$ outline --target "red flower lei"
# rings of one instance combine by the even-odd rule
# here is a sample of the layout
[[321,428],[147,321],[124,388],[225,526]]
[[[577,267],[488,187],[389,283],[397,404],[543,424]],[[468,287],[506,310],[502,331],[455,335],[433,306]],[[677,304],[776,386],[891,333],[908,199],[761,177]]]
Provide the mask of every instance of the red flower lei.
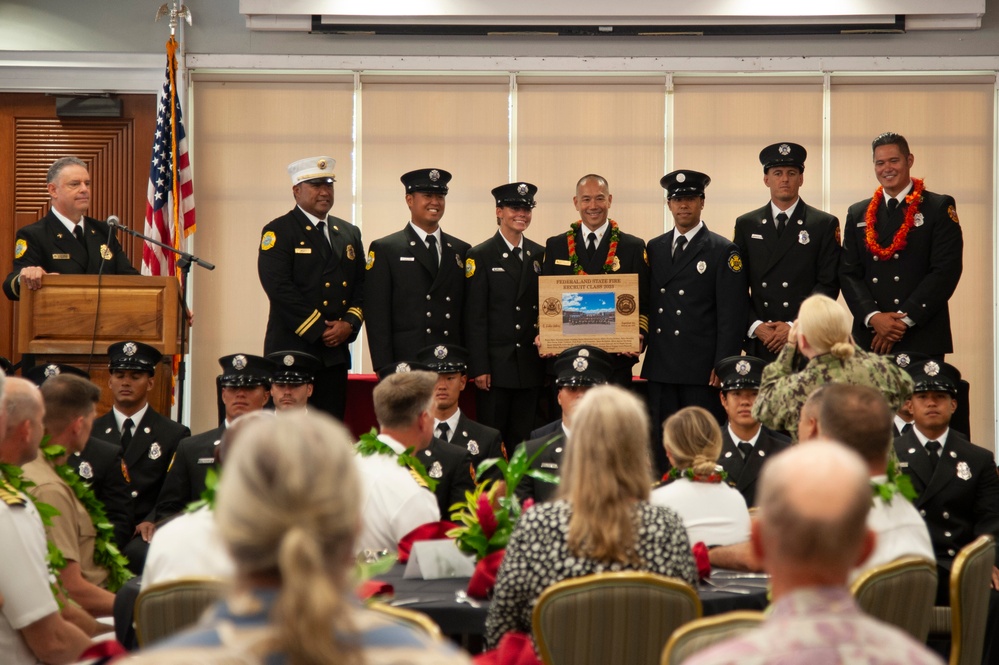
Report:
[[889,260],[898,252],[906,247],[908,235],[915,223],[915,217],[918,212],[919,204],[923,201],[924,181],[913,177],[912,181],[914,185],[910,194],[905,197],[905,201],[908,205],[905,214],[903,223],[896,233],[889,247],[881,247],[875,227],[877,220],[877,210],[880,203],[883,199],[883,187],[878,186],[867,208],[865,215],[865,244],[868,250],[876,257],[881,260]]
[[[568,250],[573,273],[579,275],[587,275],[580,265],[576,250],[575,233],[580,230],[582,224],[580,220],[570,226],[570,230],[566,234],[567,238]],[[619,225],[613,220],[610,220],[610,242],[607,257],[602,267],[603,273],[611,273],[620,237]]]

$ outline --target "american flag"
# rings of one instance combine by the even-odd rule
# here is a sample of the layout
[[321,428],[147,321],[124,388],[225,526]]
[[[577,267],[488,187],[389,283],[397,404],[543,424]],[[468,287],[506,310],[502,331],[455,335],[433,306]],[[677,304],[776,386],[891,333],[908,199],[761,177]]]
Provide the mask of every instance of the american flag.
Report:
[[[185,238],[195,231],[195,208],[191,168],[176,79],[176,41],[172,35],[167,44],[167,65],[157,111],[157,122],[152,151],[144,229],[146,235],[177,248],[181,246],[181,230]],[[175,275],[175,255],[147,242],[143,249],[142,275]]]

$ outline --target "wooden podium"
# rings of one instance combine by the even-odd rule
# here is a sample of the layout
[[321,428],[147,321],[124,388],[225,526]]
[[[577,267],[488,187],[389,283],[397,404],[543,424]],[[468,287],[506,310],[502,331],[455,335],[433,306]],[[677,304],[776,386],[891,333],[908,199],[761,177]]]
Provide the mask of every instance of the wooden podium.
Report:
[[108,345],[128,339],[148,344],[165,354],[148,400],[154,409],[168,417],[171,411],[172,355],[181,352],[181,325],[187,325],[181,313],[179,285],[176,278],[129,275],[45,275],[42,288],[36,291],[24,289],[21,294],[18,328],[18,351],[24,356],[24,369],[40,364],[57,363],[72,365],[89,372],[92,380],[103,392],[98,415],[110,409],[112,400],[108,386]]

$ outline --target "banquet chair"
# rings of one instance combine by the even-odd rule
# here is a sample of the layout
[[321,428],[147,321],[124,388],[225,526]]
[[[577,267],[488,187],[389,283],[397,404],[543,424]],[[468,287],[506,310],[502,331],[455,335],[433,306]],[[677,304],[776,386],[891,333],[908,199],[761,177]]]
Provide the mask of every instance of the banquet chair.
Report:
[[714,616],[697,619],[677,628],[670,637],[662,653],[661,665],[678,665],[698,652],[756,627],[764,620],[764,613],[759,611],[737,610]]
[[696,591],[683,581],[647,572],[608,572],[560,581],[542,592],[534,608],[532,618],[533,635],[542,661],[547,665],[594,665],[614,662],[638,665],[657,665],[664,646],[675,628],[701,616],[702,606]]
[[937,587],[937,570],[934,562],[910,555],[863,572],[851,586],[851,592],[861,609],[872,616],[902,629],[918,641],[925,643],[929,633]]
[[934,607],[930,631],[930,638],[951,637],[950,665],[977,665],[981,662],[986,631],[992,570],[995,559],[995,541],[991,535],[982,535],[961,549],[954,561],[950,576],[950,607]]
[[373,602],[366,607],[371,610],[393,618],[427,635],[435,641],[442,641],[443,637],[440,627],[430,617],[423,613],[405,608],[395,607],[385,603]]
[[144,647],[178,632],[196,623],[206,609],[223,596],[230,584],[214,578],[185,578],[151,585],[140,592],[135,602],[134,618],[138,645]]

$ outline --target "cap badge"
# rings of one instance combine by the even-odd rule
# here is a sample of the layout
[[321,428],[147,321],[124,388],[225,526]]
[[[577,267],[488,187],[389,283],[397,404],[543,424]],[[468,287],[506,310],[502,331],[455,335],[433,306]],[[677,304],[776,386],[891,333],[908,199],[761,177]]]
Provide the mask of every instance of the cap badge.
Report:
[[475,440],[469,440],[467,444],[467,448],[470,454],[475,455],[480,455],[480,450],[479,446]]
[[289,367],[294,366],[295,362],[294,356],[290,354],[283,356],[283,364]]
[[441,360],[447,357],[448,351],[446,347],[442,345],[437,345],[434,350],[434,355],[436,358]]
[[790,146],[784,142],[778,147],[778,151],[782,156],[786,156],[790,154],[791,150]]
[[675,180],[677,183],[681,183],[685,182],[686,178],[685,174],[681,172],[676,175]]
[[529,190],[527,185],[523,183],[522,183],[518,185],[517,189],[518,195],[519,193],[522,197],[523,196],[527,194]]
[[800,230],[798,237],[798,242],[803,245],[809,244],[810,240],[809,233],[805,230]]
[[411,368],[408,363],[402,362],[403,363],[398,363],[395,369],[396,373],[410,372]]
[[588,367],[588,362],[585,358],[581,357],[577,357],[573,362],[573,368],[578,372],[584,372]]
[[431,478],[440,479],[443,475],[443,470],[441,465],[439,461],[434,461],[431,467],[428,472],[428,474]]
[[232,366],[237,370],[241,370],[245,369],[247,364],[247,360],[245,356],[241,354],[234,356],[232,362]]
[[699,274],[703,274],[706,271],[707,265],[705,261],[700,261],[696,264],[696,268]]
[[149,459],[155,460],[160,458],[162,454],[161,446],[158,443],[154,442],[150,447],[148,455]]
[[896,362],[899,367],[906,368],[910,363],[910,358],[907,354],[901,353],[896,358]]
[[584,357],[589,357],[590,353],[588,349],[584,348],[578,350],[577,356]]
[[81,478],[85,479],[89,479],[93,478],[93,469],[90,463],[86,461],[82,461],[80,465],[78,470]]
[[429,173],[429,178],[431,182],[437,182],[440,178],[440,172],[436,169],[432,169]]
[[957,464],[957,477],[963,480],[969,480],[972,476],[972,474],[968,464],[962,461]]
[[940,366],[934,361],[929,361],[924,365],[924,369],[925,373],[929,376],[934,377],[938,375],[940,371]]
[[751,370],[751,365],[748,361],[744,360],[740,360],[735,364],[735,369],[738,374],[742,376],[746,376]]
[[60,370],[58,366],[54,364],[49,364],[51,365],[47,365],[44,371],[44,376],[47,378],[55,376],[60,374]]
[[127,356],[132,357],[137,351],[137,346],[132,342],[126,342],[123,347],[123,353]]
[[325,170],[327,166],[327,161],[324,159],[322,159],[317,162],[317,167],[321,170]]

